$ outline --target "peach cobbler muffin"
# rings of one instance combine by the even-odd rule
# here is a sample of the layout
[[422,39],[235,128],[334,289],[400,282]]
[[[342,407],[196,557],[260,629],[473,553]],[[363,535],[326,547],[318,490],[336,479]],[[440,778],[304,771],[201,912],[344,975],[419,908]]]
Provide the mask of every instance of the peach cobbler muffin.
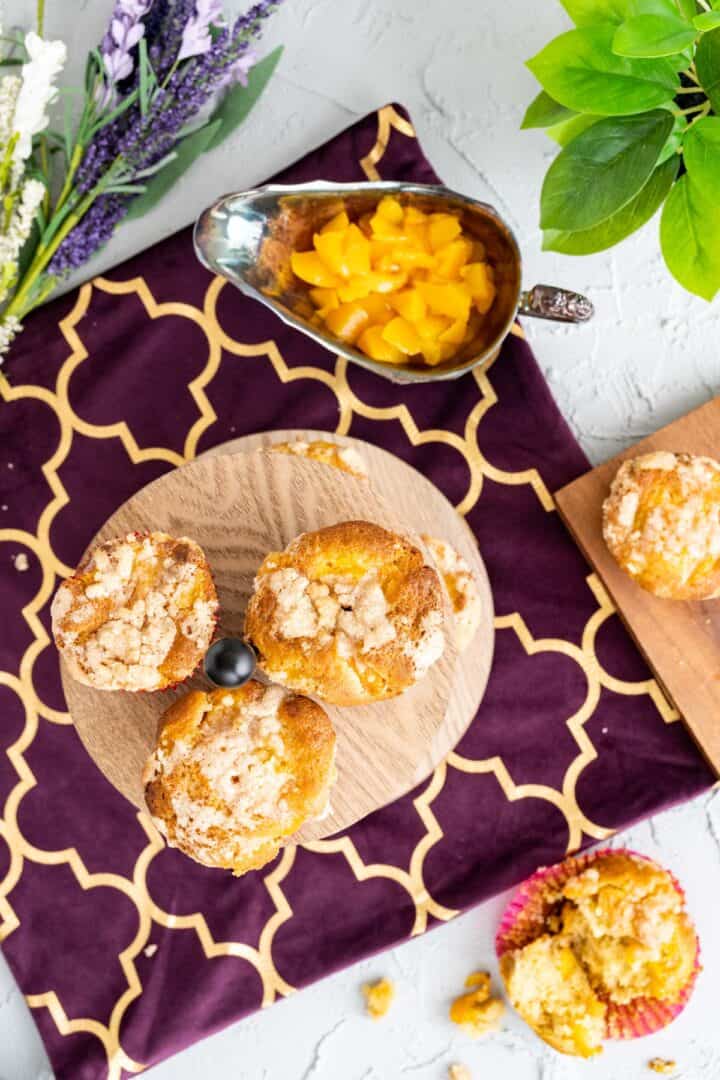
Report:
[[237,875],[263,866],[277,855],[285,841],[306,821],[322,816],[328,806],[330,788],[334,780],[335,730],[322,708],[310,699],[288,693],[283,688],[251,680],[237,690],[220,689],[207,693],[192,690],[173,704],[162,717],[156,748],[148,760],[143,774],[146,802],[155,822],[170,846],[179,847],[189,858],[208,866],[230,869]]
[[361,455],[352,447],[347,447],[324,440],[307,441],[297,440],[292,442],[273,443],[269,448],[273,452],[278,452],[307,458],[339,469],[361,479],[368,479],[367,467]]
[[282,552],[269,553],[258,571],[246,618],[245,632],[258,654],[259,663],[268,676],[296,690],[311,693],[333,704],[354,705],[389,698],[401,693],[421,678],[444,651],[445,602],[437,572],[425,564],[421,551],[404,538],[368,521],[349,521],[300,535]]
[[720,464],[711,458],[664,451],[655,451],[624,462],[616,474],[603,508],[603,534],[609,550],[622,569],[645,589],[660,597],[682,600],[704,600],[720,595]]
[[423,540],[426,544],[447,591],[454,616],[455,637],[459,648],[463,651],[468,647],[475,635],[479,626],[482,613],[482,605],[478,583],[469,565],[456,549],[443,540],[424,535]]
[[625,852],[610,852],[598,855],[587,868],[566,878],[561,885],[551,884],[544,899],[545,917],[539,933],[525,945],[502,952],[500,966],[510,1000],[525,1021],[548,1043],[563,1053],[588,1056],[601,1052],[603,1039],[612,1031],[611,1013],[623,1019],[623,1036],[647,1033],[646,1013],[655,1014],[666,1006],[667,1024],[674,1014],[672,1006],[683,1004],[696,972],[698,947],[695,931],[684,907],[684,898],[670,874],[653,862]]
[[216,621],[218,602],[210,570],[202,549],[188,537],[175,538],[159,531],[143,535],[134,533],[100,544],[87,555],[74,574],[59,586],[51,607],[53,636],[71,675],[82,683],[103,690],[149,691],[162,689],[186,679],[194,671],[210,644]]

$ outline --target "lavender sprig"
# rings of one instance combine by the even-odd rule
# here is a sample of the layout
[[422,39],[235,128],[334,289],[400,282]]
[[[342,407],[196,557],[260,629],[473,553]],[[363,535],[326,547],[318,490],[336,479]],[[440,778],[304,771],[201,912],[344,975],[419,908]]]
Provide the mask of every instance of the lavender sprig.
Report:
[[[167,68],[165,83],[157,86],[145,115],[137,104],[98,131],[86,151],[76,176],[76,189],[84,195],[102,186],[106,178],[109,192],[98,196],[91,208],[58,247],[48,268],[50,274],[61,276],[83,264],[109,239],[131,202],[129,197],[112,192],[113,184],[130,182],[134,176],[158,164],[172,150],[185,128],[215,94],[235,78],[242,82],[255,58],[249,44],[260,32],[265,21],[283,0],[261,0],[229,27],[213,23],[214,39],[203,35],[201,19],[218,17],[214,1],[187,4],[184,0],[168,5],[156,0],[161,5],[152,24],[153,39],[149,39],[150,55],[157,53],[163,41],[160,63]],[[185,47],[198,46],[202,37],[203,51],[181,61],[179,57],[185,32],[191,20],[195,21],[185,37]],[[166,55],[172,39],[175,43],[175,58]],[[147,0],[117,0],[121,3],[139,5]],[[180,26],[180,15],[186,19]]]

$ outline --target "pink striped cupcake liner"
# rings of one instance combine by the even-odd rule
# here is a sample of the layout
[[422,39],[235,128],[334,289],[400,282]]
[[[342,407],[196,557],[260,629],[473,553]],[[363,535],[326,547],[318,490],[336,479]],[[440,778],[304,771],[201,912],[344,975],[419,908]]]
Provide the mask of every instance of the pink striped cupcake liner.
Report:
[[[623,854],[658,867],[656,861],[632,850],[604,848],[569,858],[551,867],[541,867],[520,886],[503,913],[496,935],[495,946],[498,959],[506,952],[525,946],[547,930],[546,920],[558,898],[561,888],[572,877],[581,873],[603,856]],[[623,1006],[607,1001],[606,1038],[619,1040],[638,1038],[658,1031],[670,1024],[683,1010],[691,997],[701,967],[700,946],[698,941],[693,972],[677,1000],[672,1002],[648,997],[638,997]],[[685,894],[677,879],[668,871],[674,887],[684,902]]]

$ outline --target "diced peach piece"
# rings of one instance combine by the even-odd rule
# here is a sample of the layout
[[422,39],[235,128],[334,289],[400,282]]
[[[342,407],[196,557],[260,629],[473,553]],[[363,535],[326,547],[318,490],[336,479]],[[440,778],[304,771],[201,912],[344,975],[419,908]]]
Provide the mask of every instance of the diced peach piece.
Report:
[[390,303],[400,316],[410,322],[415,323],[424,318],[427,311],[427,306],[423,298],[416,289],[410,288],[391,294],[390,299]]
[[456,216],[444,213],[437,213],[430,216],[428,230],[428,235],[430,247],[433,252],[437,252],[458,237],[461,233],[461,224]]
[[325,317],[326,326],[334,336],[347,343],[353,344],[370,322],[368,312],[358,302],[340,304],[337,308],[328,312]]
[[425,340],[423,344],[422,354],[425,361],[428,365],[435,366],[441,363],[444,359],[443,352],[443,346],[436,342]]
[[381,199],[376,208],[375,214],[396,225],[401,225],[403,221],[404,215],[403,207],[397,199],[391,196],[386,196]]
[[[367,312],[371,323],[384,325],[394,317],[394,312],[391,308],[386,300],[382,295],[375,293],[371,293],[360,301],[361,305]],[[393,297],[399,294],[391,294],[391,298]]]
[[413,324],[400,317],[396,317],[388,322],[382,332],[383,339],[396,347],[403,353],[407,355],[414,355],[420,353],[423,347],[423,343]]
[[452,323],[449,328],[439,335],[438,340],[441,344],[460,345],[465,339],[467,328],[467,322],[461,319]]
[[406,226],[404,231],[407,237],[418,250],[426,254],[431,254],[429,238],[429,231],[428,226],[424,223],[420,223]]
[[318,254],[332,272],[338,275],[347,276],[344,265],[345,257],[345,233],[336,231],[323,234],[314,234],[314,245]]
[[373,273],[367,276],[373,281],[371,287],[372,291],[384,294],[393,292],[402,288],[407,284],[408,276],[406,272],[387,272],[383,273]]
[[337,307],[339,303],[338,295],[336,289],[326,288],[314,288],[309,291],[312,300],[316,307],[331,310]]
[[491,275],[491,268],[485,263],[470,263],[461,271],[464,282],[469,290],[476,307],[481,314],[485,314],[491,307],[496,295],[496,290]]
[[398,238],[402,237],[402,229],[400,225],[396,224],[377,212],[372,218],[370,223],[372,231],[374,237]]
[[322,258],[314,250],[305,252],[292,252],[291,257],[291,267],[295,275],[302,280],[312,285],[327,288],[336,288],[340,283],[339,277],[331,271]]
[[340,302],[350,302],[366,298],[370,294],[371,284],[367,278],[355,278],[340,286],[337,291]]
[[426,302],[431,311],[437,314],[447,315],[452,321],[461,319],[466,322],[469,316],[471,297],[469,289],[463,285],[458,283],[437,284],[418,282],[416,287]]
[[447,279],[456,279],[472,254],[472,246],[469,241],[460,237],[439,250],[435,256],[435,272],[439,277]]
[[[364,275],[369,273],[371,268],[370,255],[370,242],[357,227],[351,226],[347,234],[347,239],[343,269],[346,269],[349,276],[356,275]],[[355,233],[350,231],[355,228]]]
[[449,318],[437,315],[427,315],[416,324],[416,328],[423,339],[429,341],[439,340],[440,334],[444,333],[451,325],[451,321]]
[[406,226],[417,225],[424,225],[427,221],[427,215],[416,207],[412,206],[406,206],[404,212],[404,223]]
[[405,356],[398,348],[383,338],[383,328],[379,326],[369,326],[360,336],[357,343],[360,349],[371,358],[379,361],[397,364],[404,362]]
[[337,231],[338,232],[343,232],[350,224],[347,213],[343,210],[336,215],[325,224],[320,231],[324,234],[325,233]]

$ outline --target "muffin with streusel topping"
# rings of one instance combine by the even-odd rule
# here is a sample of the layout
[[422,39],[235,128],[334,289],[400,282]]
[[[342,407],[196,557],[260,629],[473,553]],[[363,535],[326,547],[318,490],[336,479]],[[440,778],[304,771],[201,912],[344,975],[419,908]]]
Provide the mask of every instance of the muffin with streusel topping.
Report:
[[218,602],[209,566],[201,548],[187,537],[175,538],[159,531],[144,535],[133,533],[98,545],[83,560],[77,570],[58,587],[51,608],[53,637],[71,675],[78,681],[100,690],[148,691],[164,689],[191,676],[210,644],[216,623]]
[[422,552],[405,538],[367,521],[348,521],[300,535],[282,552],[268,554],[258,572],[247,612],[245,632],[258,654],[259,665],[269,677],[295,690],[312,694],[335,705],[355,705],[390,698],[414,685],[442,655],[445,645],[445,600],[437,571],[426,564]]
[[706,600],[720,595],[720,463],[708,457],[664,451],[656,451],[625,461],[619,468],[603,507],[603,535],[609,550],[621,568],[645,589],[660,597],[681,600]]
[[305,822],[325,813],[334,777],[335,732],[324,710],[310,699],[252,680],[236,690],[220,689],[207,693],[192,690],[173,704],[162,717],[156,747],[147,762],[143,776],[147,804],[154,821],[169,843],[203,865],[230,869],[237,875],[263,866],[277,855],[285,841]]
[[297,439],[291,442],[280,442],[272,444],[269,448],[272,452],[277,452],[302,457],[328,465],[361,479],[368,479],[368,469],[361,455],[352,447],[334,443],[327,440],[317,440],[309,441]]
[[699,946],[694,928],[686,910],[683,892],[671,874],[651,860],[632,852],[607,850],[570,858],[554,867],[543,868],[524,883],[507,908],[496,941],[501,973],[512,1005],[539,1036],[562,1053],[589,1056],[599,1053],[605,1038],[632,1038],[656,1031],[671,1022],[689,1000],[699,968]]

